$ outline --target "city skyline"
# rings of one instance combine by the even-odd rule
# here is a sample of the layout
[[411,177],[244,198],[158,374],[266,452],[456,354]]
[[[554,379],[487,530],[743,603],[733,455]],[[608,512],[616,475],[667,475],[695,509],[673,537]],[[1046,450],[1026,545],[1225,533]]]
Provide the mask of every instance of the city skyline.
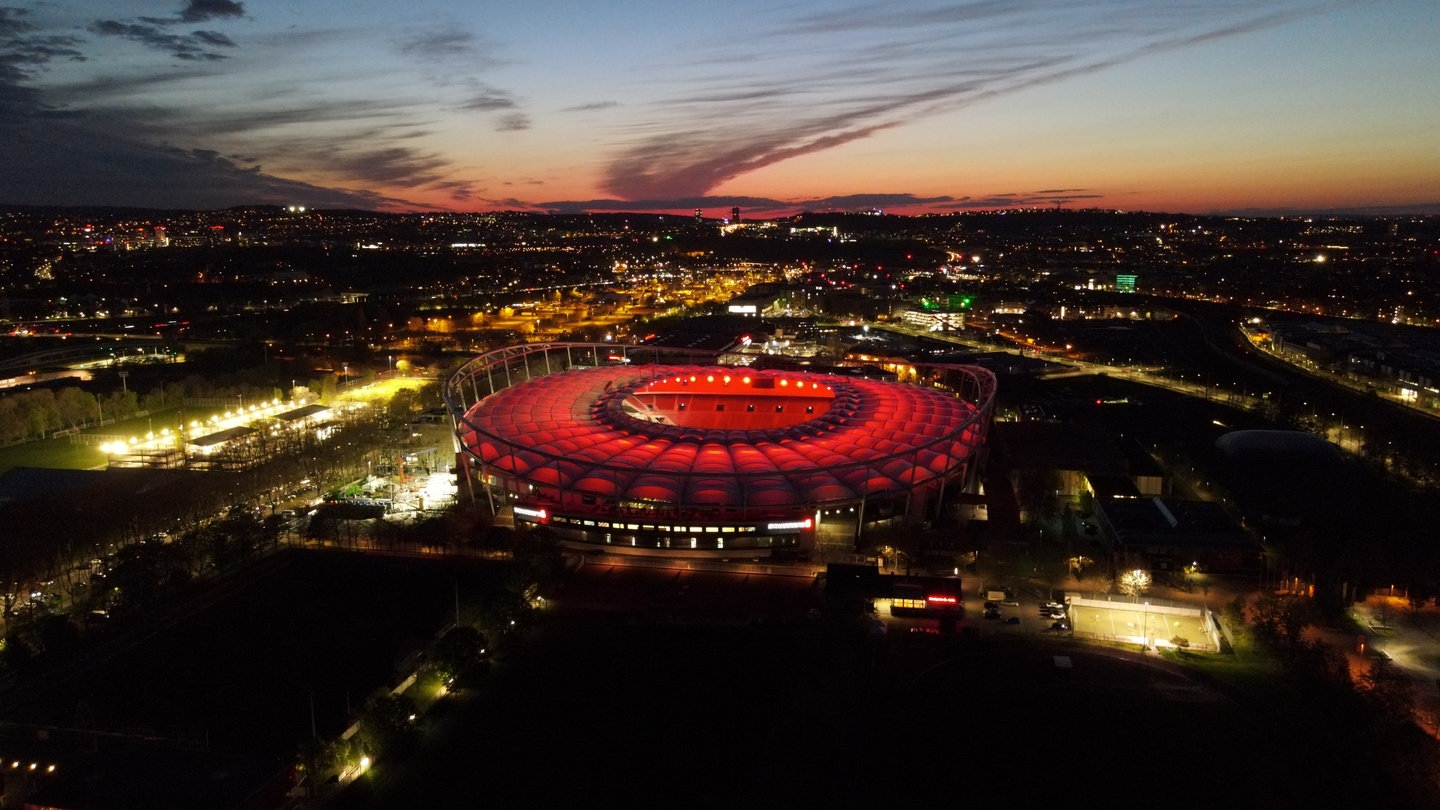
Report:
[[320,3],[299,7],[254,0],[130,1],[95,10],[85,4],[28,2],[0,9],[0,126],[8,146],[0,160],[0,203],[205,208],[264,203],[394,210],[670,211],[725,215],[732,205],[759,215],[832,208],[914,213],[1020,207],[1088,207],[1185,212],[1440,213],[1440,151],[1433,147],[1440,111],[1432,44],[1440,18],[1422,1],[1240,3],[1058,2],[896,2],[873,8],[842,2],[689,4],[624,3],[581,9],[550,1],[490,8],[440,0],[399,5]]

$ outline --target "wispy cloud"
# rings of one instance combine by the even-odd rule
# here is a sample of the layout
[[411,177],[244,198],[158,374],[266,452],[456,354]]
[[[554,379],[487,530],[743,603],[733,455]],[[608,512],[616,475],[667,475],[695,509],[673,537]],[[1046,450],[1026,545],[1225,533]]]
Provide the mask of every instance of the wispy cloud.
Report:
[[506,62],[500,55],[500,47],[459,26],[445,25],[405,31],[393,38],[392,42],[396,52],[421,68],[431,83],[438,87],[464,87],[469,96],[450,107],[461,112],[484,114],[511,111],[494,119],[494,130],[499,131],[515,131],[529,129],[532,120],[520,110],[521,104],[513,92],[493,86],[483,76]]
[[91,33],[103,36],[123,38],[169,54],[176,59],[191,61],[217,61],[229,56],[218,49],[236,47],[236,43],[227,35],[214,30],[194,30],[187,33],[172,33],[168,29],[180,25],[187,25],[221,19],[244,17],[245,11],[243,3],[226,0],[189,0],[185,7],[173,17],[142,16],[132,20],[98,19],[86,28]]
[[501,117],[496,123],[495,130],[504,132],[513,131],[520,131],[530,129],[532,125],[531,119],[526,115],[519,113],[513,113]]
[[78,37],[66,34],[36,34],[31,23],[26,19],[28,11],[20,8],[0,7],[0,82],[18,82],[31,78],[54,60],[86,61],[86,57],[79,48],[83,41]]
[[562,108],[560,112],[584,112],[599,111],[613,108],[621,106],[619,101],[609,100],[607,101],[595,102]]
[[[937,5],[916,0],[897,0],[883,5],[859,4],[838,11],[794,17],[746,51],[734,48],[692,61],[714,71],[693,84],[700,90],[669,98],[632,118],[632,140],[608,161],[602,182],[602,189],[627,201],[697,197],[729,180],[778,163],[840,147],[919,120],[1039,86],[1103,70],[1161,52],[1283,24],[1307,11],[1293,0],[1285,0],[1257,11],[1252,4],[1231,0],[1158,5],[1137,0],[1059,0],[1055,3],[985,0]],[[775,59],[785,59],[783,74]]]
[[748,213],[758,216],[788,215],[801,212],[922,209],[934,211],[991,210],[1044,207],[1059,207],[1090,203],[1105,196],[1085,189],[1049,189],[1029,192],[1002,192],[981,197],[925,196],[903,193],[862,193],[816,198],[785,200],[761,197],[712,195],[634,200],[607,198],[578,201],[552,201],[535,204],[536,209],[558,213],[577,213],[589,211],[625,212],[630,211],[671,211],[684,212],[696,209],[727,212],[732,207],[739,207]]
[[438,28],[408,31],[394,37],[395,50],[400,54],[418,61],[430,63],[440,62],[452,67],[464,67],[471,70],[495,65],[499,60],[482,48],[480,39],[471,31],[448,26]]
[[462,110],[476,112],[487,112],[499,110],[514,109],[517,105],[515,100],[506,93],[490,88],[483,88],[480,92],[458,106]]
[[[6,148],[0,158],[0,200],[80,204],[101,198],[112,204],[217,207],[244,202],[293,202],[354,207],[387,207],[411,205],[392,196],[299,182],[266,173],[257,155],[285,155],[287,168],[342,185],[410,190],[441,182],[452,195],[465,195],[469,183],[449,178],[450,161],[410,144],[418,131],[411,100],[339,98],[286,104],[282,95],[255,103],[194,107],[148,104],[133,107],[125,101],[163,87],[172,90],[214,76],[213,69],[199,66],[236,46],[229,35],[211,30],[176,31],[175,27],[241,17],[246,11],[241,3],[192,1],[173,17],[145,17],[94,21],[86,29],[91,35],[134,41],[196,66],[135,70],[46,85],[43,91],[29,85],[57,59],[85,61],[86,38],[69,34],[41,33],[24,10],[0,7],[0,133]],[[332,125],[321,140],[301,133],[324,122]],[[224,155],[213,144],[227,144]]]

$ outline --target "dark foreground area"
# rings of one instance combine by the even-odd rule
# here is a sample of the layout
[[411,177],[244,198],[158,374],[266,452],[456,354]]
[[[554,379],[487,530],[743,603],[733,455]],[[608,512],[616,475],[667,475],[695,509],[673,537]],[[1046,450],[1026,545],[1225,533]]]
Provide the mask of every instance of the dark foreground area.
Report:
[[1157,802],[1169,807],[1260,806],[1363,806],[1391,786],[1363,742],[1327,725],[1325,707],[1263,706],[1237,701],[1187,677],[1167,662],[1117,651],[1037,642],[928,635],[869,637],[833,620],[733,627],[693,627],[648,623],[612,613],[551,614],[516,654],[498,661],[491,675],[452,701],[415,757],[403,764],[383,764],[331,803],[342,808],[417,807],[860,808],[940,802],[1003,801],[1006,807],[1130,805]]
[[[489,668],[469,675],[419,723],[411,751],[384,759],[322,806],[334,808],[610,807],[643,808],[857,808],[976,801],[1015,807],[1080,806],[1254,807],[1370,806],[1381,794],[1401,804],[1435,806],[1392,743],[1401,737],[1354,724],[1354,714],[1257,668],[1240,687],[1215,688],[1194,670],[1158,657],[1046,639],[959,633],[875,631],[864,617],[806,613],[816,594],[804,579],[586,567],[527,628],[505,639]],[[345,705],[393,678],[395,662],[445,624],[459,594],[467,603],[496,573],[438,562],[298,553],[254,583],[118,650],[97,665],[43,683],[18,713],[39,722],[209,740],[211,750],[283,763],[310,732],[312,693],[318,732],[333,735],[344,725]],[[735,618],[738,599],[750,607],[746,618]]]
[[434,563],[346,554],[286,551],[239,574],[182,595],[117,624],[91,628],[87,652],[59,667],[22,675],[18,685],[4,695],[7,721],[75,729],[95,729],[168,743],[288,763],[312,730],[331,737],[346,727],[348,710],[359,707],[372,691],[398,681],[401,660],[424,645],[453,618],[457,587],[467,596],[487,586],[494,574],[483,570],[449,571]]

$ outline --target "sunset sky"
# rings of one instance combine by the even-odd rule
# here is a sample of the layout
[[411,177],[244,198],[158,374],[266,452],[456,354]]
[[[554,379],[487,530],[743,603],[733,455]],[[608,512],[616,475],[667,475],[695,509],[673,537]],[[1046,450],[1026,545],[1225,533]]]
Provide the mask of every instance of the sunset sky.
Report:
[[656,0],[481,2],[474,0],[153,0],[10,2],[0,15],[0,204],[124,205],[194,209],[265,203],[400,210],[694,210],[719,217],[735,204],[753,214],[876,207],[904,213],[1041,205],[1183,212],[1440,212],[1440,7],[1435,0],[1318,1],[1312,0],[1011,0],[844,2],[813,0]]

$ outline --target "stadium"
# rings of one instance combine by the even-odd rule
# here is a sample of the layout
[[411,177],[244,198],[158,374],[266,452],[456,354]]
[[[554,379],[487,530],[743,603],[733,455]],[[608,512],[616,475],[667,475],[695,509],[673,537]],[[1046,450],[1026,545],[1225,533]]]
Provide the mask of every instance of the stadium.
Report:
[[626,552],[711,557],[804,554],[815,547],[817,535],[859,544],[868,525],[927,522],[940,514],[947,491],[959,493],[972,483],[975,453],[984,443],[993,408],[995,379],[987,370],[966,366],[919,366],[928,386],[812,372],[758,369],[717,363],[715,355],[649,347],[555,343],[522,345],[496,350],[471,360],[446,382],[446,401],[453,415],[462,488],[497,514],[510,509],[518,525],[546,525],[560,540]]

